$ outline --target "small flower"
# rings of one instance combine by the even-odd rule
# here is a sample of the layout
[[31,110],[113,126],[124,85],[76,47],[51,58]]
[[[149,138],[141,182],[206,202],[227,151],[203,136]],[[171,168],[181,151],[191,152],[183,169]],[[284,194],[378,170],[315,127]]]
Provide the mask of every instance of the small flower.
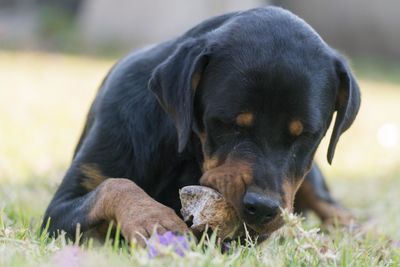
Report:
[[185,251],[189,249],[189,244],[185,237],[181,235],[175,235],[172,231],[168,231],[163,234],[156,234],[146,242],[147,244],[150,259],[163,254],[167,252],[172,250],[178,255],[183,257],[185,255]]

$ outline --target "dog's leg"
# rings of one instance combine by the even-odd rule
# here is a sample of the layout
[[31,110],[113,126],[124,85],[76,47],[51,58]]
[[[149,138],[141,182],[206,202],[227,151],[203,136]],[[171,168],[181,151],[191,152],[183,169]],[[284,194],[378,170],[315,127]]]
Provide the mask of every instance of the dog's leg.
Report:
[[[123,139],[121,135],[124,131],[117,127],[91,128],[88,135],[83,137],[82,144],[78,149],[71,166],[48,208],[44,217],[42,229],[46,226],[48,218],[50,218],[49,233],[54,235],[61,230],[65,231],[68,237],[75,239],[77,224],[82,232],[86,232],[101,228],[105,230],[111,221],[120,225],[122,235],[129,241],[133,239],[143,243],[140,236],[149,237],[156,225],[160,232],[168,230],[181,232],[186,231],[187,226],[177,215],[174,210],[158,202],[152,198],[141,188],[137,185],[136,181],[120,178],[107,178],[111,177],[125,177],[130,175],[126,169],[130,167],[134,161],[129,151],[129,142]],[[142,178],[142,184],[146,184],[146,179]],[[155,183],[152,187],[158,187]]]
[[341,206],[331,195],[325,181],[323,175],[317,165],[314,163],[310,172],[308,173],[298,191],[295,198],[295,212],[300,213],[304,213],[308,210],[315,212],[318,217],[326,224],[331,224],[348,225],[353,219],[351,213]]
[[78,223],[81,231],[84,232],[113,221],[120,224],[122,235],[128,240],[135,240],[143,245],[142,236],[146,238],[150,236],[155,226],[158,226],[158,230],[162,232],[168,230],[178,231],[183,232],[187,230],[187,226],[176,214],[172,209],[161,204],[154,200],[133,182],[127,179],[117,178],[109,178],[104,181],[94,190],[80,197],[71,198],[67,192],[60,190],[46,212],[45,218],[51,218],[49,232],[54,233],[58,230],[63,230],[67,233],[69,237],[74,238]]

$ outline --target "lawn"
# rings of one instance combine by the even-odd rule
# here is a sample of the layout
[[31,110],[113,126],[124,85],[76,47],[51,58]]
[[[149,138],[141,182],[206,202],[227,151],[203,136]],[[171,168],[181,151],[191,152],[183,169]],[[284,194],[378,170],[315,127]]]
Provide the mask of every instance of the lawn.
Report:
[[373,80],[360,68],[359,76],[363,99],[362,108],[355,124],[340,140],[333,166],[326,164],[327,142],[322,143],[316,158],[328,177],[333,193],[358,216],[360,226],[352,229],[333,228],[328,231],[318,231],[319,223],[312,215],[306,222],[287,214],[288,225],[257,248],[249,241],[246,246],[236,244],[226,253],[221,253],[220,247],[206,240],[203,246],[191,243],[191,248],[183,258],[169,250],[164,251],[164,256],[149,258],[146,250],[132,246],[115,246],[110,240],[104,245],[89,243],[77,247],[61,237],[55,240],[39,235],[38,230],[43,212],[62,177],[69,163],[89,106],[102,79],[115,60],[52,54],[0,51],[0,266],[119,266],[123,265],[178,266],[310,266],[328,265],[335,266],[400,266],[400,84],[394,79],[386,80],[384,73]]

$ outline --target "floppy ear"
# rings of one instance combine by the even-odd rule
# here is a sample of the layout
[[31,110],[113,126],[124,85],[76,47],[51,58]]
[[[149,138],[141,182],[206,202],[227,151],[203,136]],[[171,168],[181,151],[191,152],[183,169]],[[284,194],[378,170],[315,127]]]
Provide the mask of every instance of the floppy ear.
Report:
[[360,91],[357,83],[349,67],[343,59],[338,59],[336,62],[336,70],[339,80],[339,86],[336,97],[336,101],[335,110],[337,111],[336,118],[328,149],[327,158],[329,163],[331,165],[337,143],[341,134],[347,130],[352,124],[358,112],[360,104]]
[[179,46],[169,57],[156,67],[149,81],[149,89],[154,93],[162,107],[173,119],[178,135],[178,151],[182,153],[189,139],[191,131],[193,118],[193,108],[195,91],[200,81],[203,72],[208,61],[208,56],[206,55],[205,40],[189,39]]

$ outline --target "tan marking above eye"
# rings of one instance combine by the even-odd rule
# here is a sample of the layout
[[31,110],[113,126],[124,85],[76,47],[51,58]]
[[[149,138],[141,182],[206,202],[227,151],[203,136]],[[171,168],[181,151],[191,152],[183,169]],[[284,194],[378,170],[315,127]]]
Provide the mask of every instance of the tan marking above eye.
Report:
[[294,120],[289,123],[289,130],[291,135],[294,136],[298,136],[302,134],[303,130],[303,124],[298,120]]
[[237,116],[235,120],[237,125],[241,126],[242,127],[248,127],[252,125],[253,125],[254,119],[254,114],[250,112],[246,112]]

